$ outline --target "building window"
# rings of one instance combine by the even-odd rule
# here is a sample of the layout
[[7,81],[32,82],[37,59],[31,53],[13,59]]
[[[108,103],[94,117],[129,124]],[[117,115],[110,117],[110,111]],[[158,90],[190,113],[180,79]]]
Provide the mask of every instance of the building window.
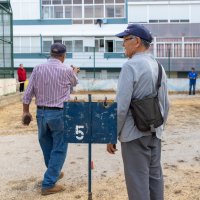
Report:
[[95,5],[94,8],[94,17],[97,18],[103,18],[104,16],[104,6],[102,5]]
[[74,52],[83,52],[83,40],[75,40],[74,43]]
[[107,5],[105,6],[106,12],[106,17],[109,18],[114,18],[114,5]]
[[31,53],[37,53],[41,51],[40,37],[31,37]]
[[84,4],[93,4],[93,0],[84,0]]
[[64,41],[65,47],[66,45],[67,52],[72,52],[73,51],[72,46],[72,41]]
[[73,0],[73,4],[82,4],[82,0]]
[[115,0],[115,3],[124,3],[126,1],[124,0]]
[[116,52],[123,52],[124,50],[123,45],[123,41],[116,41]]
[[85,6],[84,9],[84,17],[87,18],[93,18],[93,6]]
[[55,7],[51,6],[47,6],[43,7],[43,18],[46,19],[53,18],[54,14],[53,16],[53,8]]
[[52,4],[56,5],[60,5],[61,4],[61,0],[52,0]]
[[49,52],[50,50],[51,44],[52,46],[52,41],[43,41],[43,52]]
[[72,7],[70,6],[65,6],[65,18],[72,18]]
[[24,44],[22,45],[21,46],[21,53],[31,53],[30,48],[30,37],[21,37],[21,44]]
[[43,18],[46,19],[72,19],[72,22],[76,24],[80,23],[89,24],[94,23],[95,19],[112,18],[124,18],[125,16],[125,4],[124,0],[42,0],[42,6]]
[[20,53],[21,52],[20,47],[20,45],[21,41],[20,43],[21,38],[19,37],[14,37],[14,53]]
[[57,18],[63,18],[63,7],[61,6],[55,6],[54,9],[54,17]]
[[113,4],[114,2],[114,0],[105,0],[105,4]]
[[66,5],[71,4],[72,4],[72,0],[63,0],[63,4],[68,4]]
[[106,47],[105,51],[108,52],[113,52],[113,40],[107,40],[105,41]]
[[116,5],[115,8],[115,17],[118,18],[125,16],[124,15],[124,6],[122,5]]
[[148,23],[168,23],[168,20],[166,19],[161,19],[163,20],[157,19],[152,19],[148,21],[150,22]]
[[50,5],[51,4],[51,0],[42,0],[42,4],[45,5]]
[[94,0],[95,4],[103,4],[105,2],[102,0]]
[[170,20],[170,23],[189,23],[189,19],[172,19],[174,20]]
[[73,9],[73,18],[82,18],[82,7],[80,6],[74,6]]

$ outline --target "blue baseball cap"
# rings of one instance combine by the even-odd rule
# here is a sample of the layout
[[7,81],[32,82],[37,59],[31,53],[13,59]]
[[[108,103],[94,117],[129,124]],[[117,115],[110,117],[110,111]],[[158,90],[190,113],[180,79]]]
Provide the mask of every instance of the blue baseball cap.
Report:
[[118,34],[116,34],[117,37],[122,38],[129,35],[133,35],[139,37],[144,40],[150,43],[151,43],[153,39],[151,34],[149,30],[144,26],[140,24],[129,24],[126,30]]
[[59,43],[55,43],[51,45],[51,54],[60,55],[66,53],[66,46],[63,44]]

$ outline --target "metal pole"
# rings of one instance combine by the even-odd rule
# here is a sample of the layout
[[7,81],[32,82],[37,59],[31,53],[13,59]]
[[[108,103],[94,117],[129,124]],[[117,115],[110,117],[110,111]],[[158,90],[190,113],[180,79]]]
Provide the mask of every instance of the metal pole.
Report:
[[94,65],[93,70],[94,80],[95,78],[95,45],[93,48],[93,58],[94,56],[93,65]]
[[[90,142],[92,142],[90,139],[88,146],[88,200],[92,200],[92,191],[91,176],[92,178],[91,169],[91,165],[92,149],[92,143]],[[91,104],[92,100],[91,94],[88,94],[89,104],[89,109],[90,119],[89,124],[90,126],[89,131],[89,135],[92,136],[92,102]]]
[[170,66],[171,62],[170,64],[170,60],[171,54],[170,56],[171,52],[171,50],[172,49],[168,48],[168,78],[170,78]]
[[11,66],[12,74],[12,78],[14,78],[14,57],[13,42],[13,16],[12,11],[11,9],[10,20],[10,28],[11,28],[10,32],[11,30],[10,34],[11,32],[10,38],[11,36]]
[[4,79],[5,77],[5,42],[4,38],[5,40],[4,36],[5,30],[4,31],[5,27],[4,28],[5,24],[4,17],[5,19],[4,14],[3,12],[2,14],[2,21],[3,31],[2,29],[3,37],[3,46],[2,44],[3,49],[1,50],[3,50],[2,55],[3,53],[3,68],[4,68],[3,73]]

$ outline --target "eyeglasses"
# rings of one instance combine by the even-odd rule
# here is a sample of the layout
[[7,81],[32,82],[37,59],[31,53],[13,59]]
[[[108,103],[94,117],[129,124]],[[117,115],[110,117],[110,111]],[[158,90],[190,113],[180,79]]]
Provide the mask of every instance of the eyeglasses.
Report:
[[123,43],[127,42],[128,40],[132,40],[136,38],[137,37],[131,37],[129,38],[125,38],[123,41]]

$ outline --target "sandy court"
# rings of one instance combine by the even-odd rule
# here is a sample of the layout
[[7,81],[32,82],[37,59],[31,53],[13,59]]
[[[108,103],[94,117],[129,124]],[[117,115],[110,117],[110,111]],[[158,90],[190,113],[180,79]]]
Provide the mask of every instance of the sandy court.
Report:
[[[73,200],[80,199],[87,200],[87,162],[88,148],[87,144],[69,144],[68,155],[63,169],[65,176],[60,182],[65,185],[67,189],[62,193],[44,197],[40,195],[40,184],[45,168],[41,151],[37,139],[37,130],[35,116],[35,105],[31,104],[31,111],[35,119],[28,128],[21,125],[21,117],[22,107],[21,102],[0,108],[0,149],[1,153],[0,160],[0,200],[34,200],[43,199],[52,200],[56,199],[61,200],[68,199]],[[200,200],[200,118],[200,96],[190,96],[183,94],[181,95],[170,95],[171,107],[169,118],[163,139],[162,148],[162,162],[165,181],[165,200]],[[121,158],[120,145],[118,144],[118,152],[114,156],[107,153],[105,145],[100,144],[96,144],[91,146],[93,150],[92,156],[94,163],[94,169],[92,172],[92,185],[93,199],[104,200],[128,200],[123,173],[123,164]],[[106,95],[110,99],[114,98],[115,94],[93,94],[93,100],[104,99]],[[72,99],[76,96],[80,99],[87,99],[87,95],[83,94],[72,95]]]

